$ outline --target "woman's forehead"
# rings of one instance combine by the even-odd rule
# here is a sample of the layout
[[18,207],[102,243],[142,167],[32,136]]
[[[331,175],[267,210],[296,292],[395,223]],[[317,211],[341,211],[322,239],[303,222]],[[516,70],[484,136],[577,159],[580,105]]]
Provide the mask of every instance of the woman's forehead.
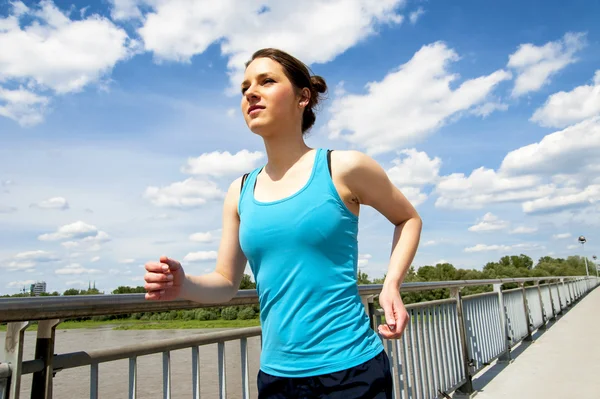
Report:
[[283,73],[281,65],[277,62],[269,58],[257,58],[250,63],[246,69],[244,74],[244,78],[247,79],[260,75],[269,74],[279,74]]

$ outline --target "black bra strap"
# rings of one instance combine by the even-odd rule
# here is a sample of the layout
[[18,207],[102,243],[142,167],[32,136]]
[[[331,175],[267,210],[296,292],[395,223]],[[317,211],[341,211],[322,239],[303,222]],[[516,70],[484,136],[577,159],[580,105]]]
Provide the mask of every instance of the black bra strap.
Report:
[[247,173],[243,175],[240,188],[240,194],[243,188],[243,186],[249,174],[250,173]]
[[334,150],[327,150],[327,160],[328,168],[330,176],[332,176],[331,167],[331,152]]

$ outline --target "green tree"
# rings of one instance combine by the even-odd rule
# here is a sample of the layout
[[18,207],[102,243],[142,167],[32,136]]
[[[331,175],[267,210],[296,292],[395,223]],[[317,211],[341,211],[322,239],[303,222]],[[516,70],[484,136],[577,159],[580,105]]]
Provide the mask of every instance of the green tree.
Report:
[[244,274],[241,281],[239,289],[241,290],[248,289],[256,289],[256,285],[255,282],[253,282],[250,275]]

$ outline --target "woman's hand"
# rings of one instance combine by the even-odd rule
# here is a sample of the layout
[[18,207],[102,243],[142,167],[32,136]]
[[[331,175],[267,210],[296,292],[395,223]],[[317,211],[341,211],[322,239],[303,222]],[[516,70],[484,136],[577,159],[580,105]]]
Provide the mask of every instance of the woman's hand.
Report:
[[399,290],[392,286],[389,286],[384,284],[384,286],[379,296],[379,302],[385,314],[386,324],[378,325],[378,331],[381,336],[386,339],[397,339],[401,337],[409,321],[409,317],[400,295]]
[[173,300],[178,298],[181,292],[182,286],[185,279],[185,274],[181,264],[177,261],[162,255],[159,262],[149,262],[144,265],[147,272],[144,277],[146,283],[144,287],[147,292],[145,296],[146,300]]

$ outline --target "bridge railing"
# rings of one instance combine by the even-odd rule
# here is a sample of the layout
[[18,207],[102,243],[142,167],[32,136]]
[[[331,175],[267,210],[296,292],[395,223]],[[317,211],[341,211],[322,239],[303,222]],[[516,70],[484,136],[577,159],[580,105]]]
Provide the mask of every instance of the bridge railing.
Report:
[[[402,285],[401,292],[450,289],[450,298],[406,305],[411,319],[402,338],[398,340],[383,340],[384,347],[390,358],[394,380],[395,399],[425,399],[443,397],[453,392],[456,396],[473,394],[472,377],[494,360],[510,361],[512,347],[524,340],[530,340],[534,330],[546,328],[549,322],[600,283],[597,278],[571,277],[545,277],[406,283]],[[242,290],[227,304],[203,305],[186,301],[157,302],[144,300],[144,294],[17,298],[0,299],[0,322],[8,322],[5,343],[5,363],[0,363],[0,399],[19,399],[21,392],[21,376],[32,373],[31,398],[52,398],[53,377],[57,372],[70,368],[89,367],[90,379],[89,398],[97,398],[99,394],[99,364],[128,359],[128,398],[138,398],[137,361],[139,357],[162,353],[162,382],[163,398],[171,398],[171,351],[189,349],[191,353],[192,398],[200,398],[200,365],[199,347],[217,343],[218,394],[221,399],[230,396],[250,398],[248,339],[262,335],[260,327],[246,328],[192,335],[108,349],[54,354],[55,330],[61,320],[80,317],[189,309],[204,307],[250,304],[259,302],[255,290]],[[241,392],[226,392],[225,342],[238,341],[240,350]],[[383,310],[374,308],[374,298],[381,292],[382,285],[363,285],[358,288],[374,329],[383,322]],[[37,322],[37,339],[34,359],[23,360],[24,333],[33,321]],[[462,287],[492,285],[493,292],[465,296],[461,294]],[[502,291],[502,284],[517,283],[519,288]]]

